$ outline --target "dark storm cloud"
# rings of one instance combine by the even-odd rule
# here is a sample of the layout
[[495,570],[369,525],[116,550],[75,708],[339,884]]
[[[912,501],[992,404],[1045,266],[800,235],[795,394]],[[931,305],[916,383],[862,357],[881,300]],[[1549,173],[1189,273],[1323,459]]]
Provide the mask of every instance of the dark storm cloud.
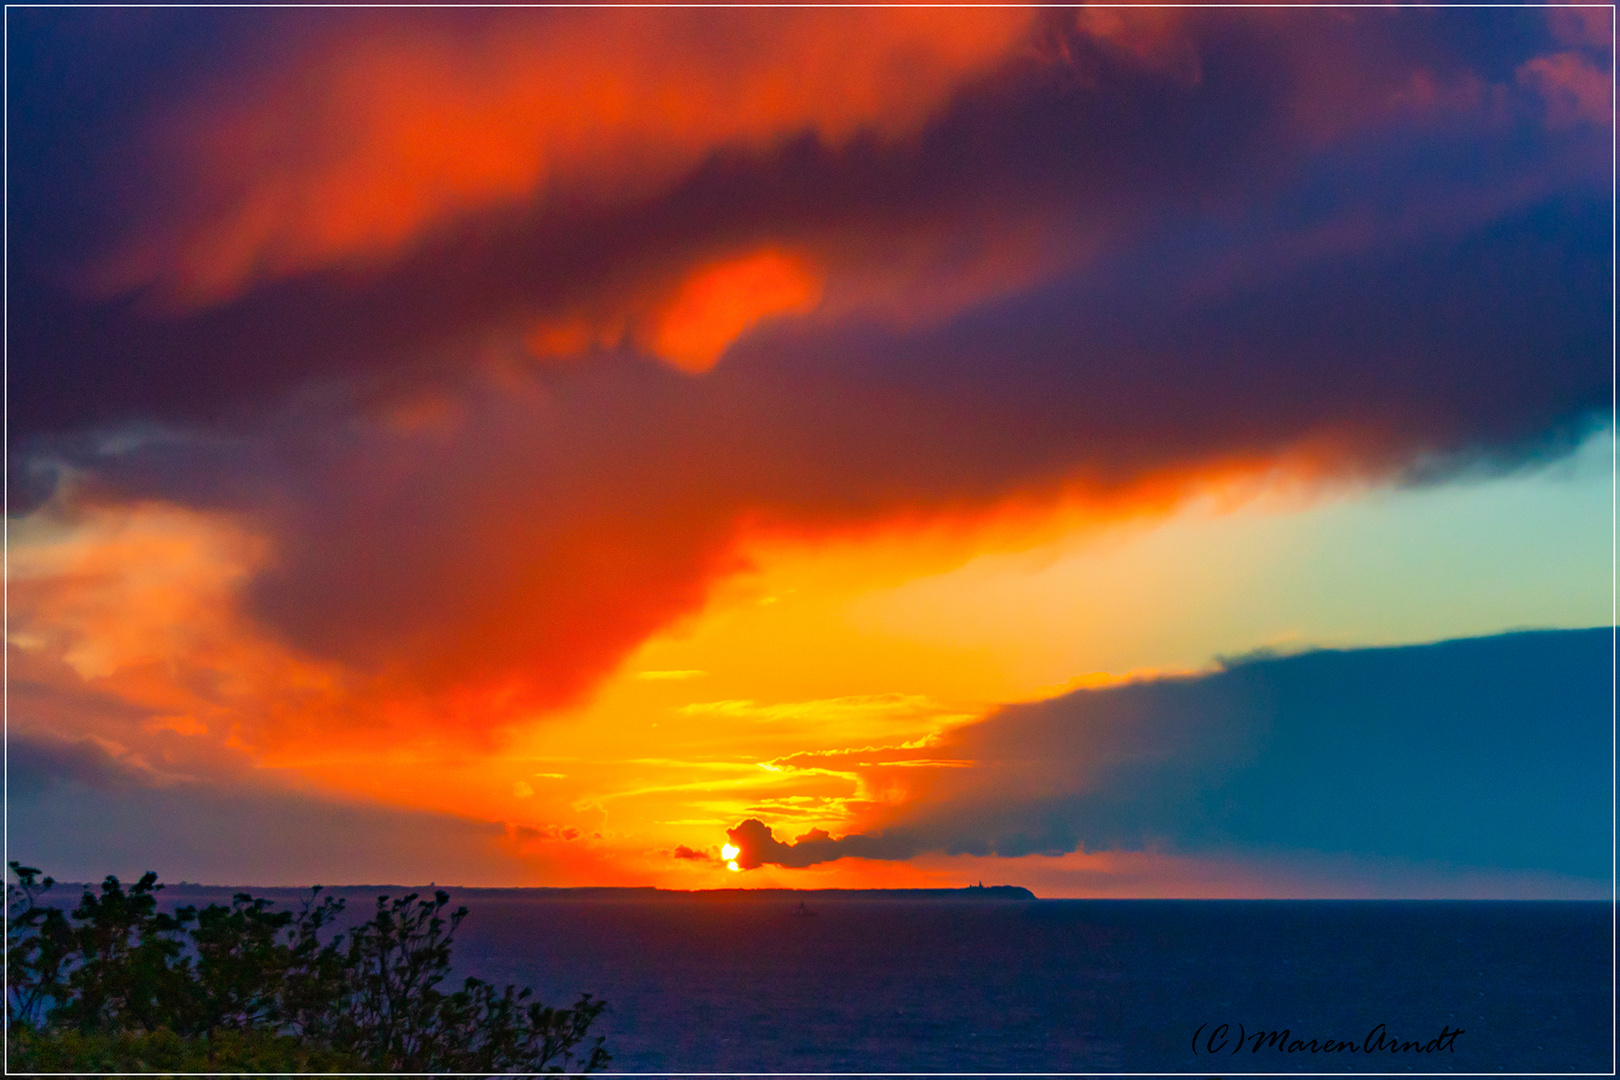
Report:
[[[833,273],[902,258],[920,246],[933,258],[982,259],[1030,228],[1050,233],[1059,248],[1102,239],[1108,249],[1096,276],[1122,281],[1137,304],[1162,302],[1183,259],[1268,259],[1268,238],[1293,236],[1310,216],[1350,218],[1347,192],[1381,191],[1387,215],[1353,246],[1387,247],[1395,217],[1424,219],[1487,191],[1534,183],[1597,193],[1596,158],[1568,176],[1593,140],[1541,131],[1528,99],[1492,130],[1482,108],[1461,116],[1377,115],[1413,72],[1504,77],[1504,41],[1527,59],[1547,34],[1522,13],[1494,13],[1489,35],[1477,14],[1339,25],[1321,13],[1296,13],[1272,25],[1247,16],[1201,17],[1185,28],[1197,76],[1123,54],[1052,15],[1037,48],[970,86],[914,141],[897,143],[868,135],[833,148],[809,133],[774,151],[721,148],[679,182],[628,203],[549,199],[425,236],[397,257],[363,270],[344,265],[266,285],[237,299],[188,314],[131,298],[91,301],[69,284],[67,267],[89,256],[62,221],[103,211],[104,186],[126,183],[128,159],[88,167],[71,155],[75,134],[107,144],[105,111],[119,115],[112,93],[77,102],[65,119],[49,108],[63,93],[46,61],[14,77],[20,138],[38,144],[43,162],[21,165],[12,208],[22,232],[13,275],[11,401],[18,436],[146,420],[175,424],[211,422],[264,408],[310,382],[411,388],[466,368],[484,340],[511,336],[537,320],[621,303],[695,260],[763,241],[804,245],[833,261]],[[1374,136],[1354,131],[1321,156],[1304,107],[1342,91],[1341,112],[1366,117]],[[1578,204],[1537,223],[1552,246],[1582,245],[1592,225]],[[216,17],[187,33],[146,25],[147,48],[246,32]],[[75,36],[24,27],[19,43],[59,65]],[[1349,51],[1381,76],[1347,86],[1320,54]],[[1045,338],[1071,344],[1088,328],[1051,321],[1053,312],[1027,308]],[[138,46],[123,63],[129,80],[157,79]],[[1044,279],[1075,258],[1020,254]],[[1378,296],[1342,301],[1347,316],[1372,316]],[[260,31],[287,54],[292,23]],[[1451,370],[1455,356],[1423,358],[1425,368]],[[1547,316],[1586,313],[1584,297]],[[1477,283],[1505,295],[1518,280]],[[1584,266],[1564,265],[1561,280],[1580,280]],[[1491,249],[1484,254],[1510,265],[1517,252]],[[1186,251],[1187,238],[1202,235],[1207,251]],[[942,229],[950,244],[929,246]]]
[[294,435],[275,459],[255,468],[251,443],[173,444],[95,463],[97,472],[136,493],[235,504],[272,523],[281,557],[253,586],[257,613],[303,647],[368,668],[395,662],[440,687],[520,669],[538,701],[563,701],[616,663],[628,645],[701,603],[708,580],[731,569],[736,522],[748,516],[810,531],[881,520],[885,514],[973,510],[1014,492],[1055,492],[1064,483],[1123,493],[1157,475],[1226,461],[1261,462],[1305,446],[1324,475],[1445,474],[1445,465],[1555,454],[1589,431],[1608,401],[1604,324],[1579,313],[1601,306],[1603,248],[1596,228],[1547,239],[1539,207],[1454,250],[1444,244],[1316,266],[1239,297],[1195,303],[1123,297],[1097,280],[990,305],[942,329],[906,336],[878,326],[822,337],[784,331],[757,339],[701,380],[620,357],[550,376],[529,401],[482,398],[451,434],[405,438],[378,431]]
[[[430,238],[415,251],[367,275],[341,269],[268,285],[240,299],[193,314],[162,314],[132,299],[91,303],[29,270],[49,267],[49,259],[22,260],[14,335],[14,401],[25,434],[146,419],[169,423],[217,422],[240,410],[260,409],[310,381],[381,383],[384,392],[452,376],[470,364],[469,342],[492,335],[512,338],[534,321],[620,304],[693,261],[765,240],[824,244],[850,233],[867,233],[877,241],[869,259],[904,253],[920,230],[951,227],[972,247],[997,244],[994,227],[975,220],[979,213],[1061,218],[1066,231],[1154,211],[1159,199],[1178,196],[1174,164],[1196,154],[1201,163],[1194,193],[1225,188],[1262,118],[1214,87],[1203,91],[1204,113],[1195,124],[1172,108],[1185,91],[1166,79],[1121,70],[1119,98],[1132,103],[1128,125],[1105,103],[1093,103],[1043,69],[1009,72],[1005,92],[966,102],[930,130],[918,147],[897,148],[867,137],[838,150],[807,134],[776,153],[719,152],[673,188],[629,205],[545,204],[498,214],[450,235]],[[1154,140],[1139,138],[1144,124],[1154,128]],[[1248,99],[1260,88],[1239,86]]]
[[[1120,495],[1187,476],[1299,457],[1319,477],[1440,477],[1469,464],[1508,465],[1561,452],[1599,421],[1609,402],[1608,131],[1548,120],[1547,101],[1515,72],[1559,43],[1539,11],[1177,14],[1103,33],[1073,13],[1047,13],[994,65],[964,76],[913,131],[897,136],[878,122],[837,139],[791,117],[774,137],[750,141],[722,132],[657,184],[625,194],[572,188],[423,225],[381,256],[279,264],[194,304],[164,302],[155,283],[107,299],[72,276],[102,252],[67,222],[128,182],[104,152],[117,94],[81,95],[53,115],[68,45],[53,36],[83,13],[20,24],[13,48],[39,61],[13,77],[22,141],[40,152],[18,166],[9,325],[15,511],[50,493],[51,462],[72,466],[80,499],[156,499],[240,511],[267,534],[276,557],[247,589],[251,616],[298,648],[409,683],[471,695],[464,715],[574,700],[650,633],[701,606],[711,581],[736,569],[737,535],[753,523],[816,534],[913,514],[971,514],[1015,496]],[[715,369],[696,378],[648,361],[635,329],[566,361],[514,360],[537,327],[649,319],[696,267],[763,248],[797,252],[825,278],[823,307],[740,337]],[[254,22],[291,71],[303,54],[283,24]],[[185,100],[195,54],[146,97]],[[154,65],[127,61],[137,91]]]
[[749,818],[726,832],[739,851],[736,861],[741,869],[754,869],[766,863],[788,867],[801,868],[846,857],[885,859],[906,859],[925,850],[909,839],[869,836],[854,834],[834,840],[825,830],[813,829],[788,843],[777,840],[770,829],[757,819]]
[[1312,652],[1293,657],[1240,659],[1211,675],[1081,691],[1039,703],[1007,706],[988,719],[951,733],[933,755],[977,761],[974,770],[948,770],[948,783],[913,804],[881,834],[832,838],[821,832],[784,845],[753,819],[730,831],[744,865],[806,866],[847,856],[898,859],[929,851],[1001,856],[1154,848],[1174,853],[1340,853],[1601,878],[1610,868],[1611,763],[1609,759],[1611,630],[1601,630],[1528,632],[1399,648]]

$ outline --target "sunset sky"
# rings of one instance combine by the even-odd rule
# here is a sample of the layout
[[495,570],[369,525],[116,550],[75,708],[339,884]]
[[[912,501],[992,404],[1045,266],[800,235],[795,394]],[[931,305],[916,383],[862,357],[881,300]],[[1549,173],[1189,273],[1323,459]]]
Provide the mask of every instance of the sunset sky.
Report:
[[1044,896],[1609,896],[1612,864],[1612,8],[9,9],[7,855],[72,881],[131,874],[239,885],[378,883],[833,887],[1022,883]]

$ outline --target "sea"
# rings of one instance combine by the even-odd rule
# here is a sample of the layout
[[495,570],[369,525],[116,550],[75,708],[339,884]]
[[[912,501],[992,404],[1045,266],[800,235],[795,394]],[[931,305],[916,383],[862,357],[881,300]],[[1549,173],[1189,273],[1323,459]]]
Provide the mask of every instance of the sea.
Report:
[[[861,891],[733,890],[691,893],[633,889],[454,889],[452,900],[471,909],[454,946],[458,973],[529,987],[547,1004],[568,1005],[585,992],[608,1003],[599,1024],[616,1073],[1073,1073],[1225,1076],[1262,1073],[1613,1073],[1615,1058],[1614,908],[1607,902],[1040,899],[1008,889]],[[374,910],[374,894],[404,892],[398,886],[342,888],[355,915]],[[169,903],[220,900],[231,890],[166,889]]]

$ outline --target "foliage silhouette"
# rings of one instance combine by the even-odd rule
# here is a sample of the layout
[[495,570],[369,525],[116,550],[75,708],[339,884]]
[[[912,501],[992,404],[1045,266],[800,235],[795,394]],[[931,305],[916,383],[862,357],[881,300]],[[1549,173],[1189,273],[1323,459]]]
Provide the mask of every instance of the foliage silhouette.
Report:
[[466,978],[460,990],[444,992],[455,933],[469,912],[464,906],[447,913],[450,895],[379,897],[373,917],[340,933],[330,932],[346,903],[314,889],[298,911],[275,911],[272,901],[236,893],[230,905],[182,906],[170,914],[158,910],[156,874],[148,873],[126,890],[115,877],[105,878],[98,896],[87,889],[71,914],[42,901],[55,882],[37,869],[10,863],[18,882],[7,887],[7,985],[8,1071],[145,1070],[456,1072],[594,1072],[610,1062],[601,1037],[590,1039],[588,1030],[606,1006],[586,994],[571,1008],[555,1009],[530,1000],[532,991]]

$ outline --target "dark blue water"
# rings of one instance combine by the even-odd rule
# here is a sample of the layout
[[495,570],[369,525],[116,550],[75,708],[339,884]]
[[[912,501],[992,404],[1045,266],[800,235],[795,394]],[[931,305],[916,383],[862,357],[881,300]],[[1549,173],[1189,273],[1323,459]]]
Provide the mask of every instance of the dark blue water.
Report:
[[[792,915],[799,894],[697,894],[466,889],[452,895],[472,909],[455,947],[459,969],[485,978],[533,986],[547,1003],[568,1004],[584,990],[610,1002],[603,1024],[615,1071],[644,1072],[1111,1072],[1606,1072],[1612,1068],[1611,909],[1607,903],[1534,902],[907,900],[804,894],[815,915]],[[1384,1051],[1277,1049],[1313,1039],[1362,1046],[1379,1023],[1387,1037]],[[1445,1048],[1403,1054],[1386,1048],[1394,1040],[1424,1044],[1461,1029]],[[1290,1033],[1252,1052],[1253,1031]],[[1224,1052],[1210,1056],[1211,1034],[1226,1023]],[[1234,1055],[1240,1027],[1250,1040]]]
[[[811,898],[812,918],[791,915],[796,896],[676,896],[641,899],[520,899],[467,895],[472,912],[457,952],[466,968],[531,986],[555,1002],[587,989],[610,1002],[605,1028],[616,1069],[631,1071],[1308,1071],[1609,1072],[1612,1059],[1610,908],[1607,904],[1487,902],[1157,901],[891,902]],[[1234,1050],[1238,1032],[1290,1030],[1292,1039],[1364,1043],[1380,1022],[1392,1040],[1431,1042],[1445,1029],[1463,1029],[1446,1050],[1414,1052]],[[1226,1054],[1208,1056],[1212,1029],[1228,1024]],[[1192,1036],[1202,1024],[1206,1032],[1195,1055]]]

